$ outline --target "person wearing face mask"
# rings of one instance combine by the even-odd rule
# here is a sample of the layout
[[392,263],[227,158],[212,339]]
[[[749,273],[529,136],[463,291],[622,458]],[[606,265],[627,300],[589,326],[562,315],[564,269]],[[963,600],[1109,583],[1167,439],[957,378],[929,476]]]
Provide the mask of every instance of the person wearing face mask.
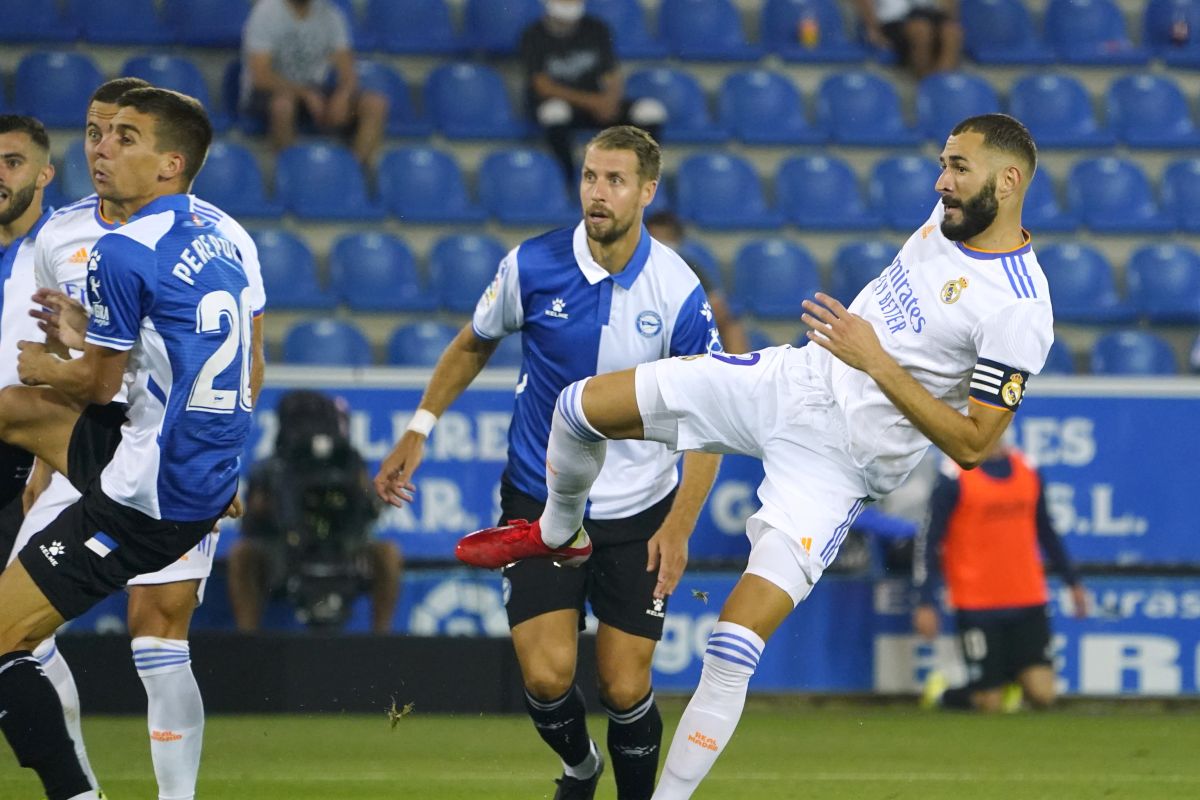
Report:
[[573,185],[577,177],[571,142],[575,130],[629,124],[645,129],[654,138],[668,116],[661,101],[649,97],[633,101],[625,98],[623,81],[613,48],[611,31],[601,19],[585,15],[585,0],[544,0],[545,14],[522,33],[518,54],[526,74],[526,98],[529,111],[545,133],[549,146],[562,166],[567,182]]

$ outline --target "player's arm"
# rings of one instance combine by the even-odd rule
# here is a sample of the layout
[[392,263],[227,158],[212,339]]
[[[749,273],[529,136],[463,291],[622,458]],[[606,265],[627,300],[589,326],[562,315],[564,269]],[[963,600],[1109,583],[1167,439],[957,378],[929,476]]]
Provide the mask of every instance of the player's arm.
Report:
[[721,455],[689,451],[683,456],[683,474],[669,513],[648,544],[647,571],[659,570],[654,594],[654,598],[664,598],[673,592],[686,567],[688,558],[688,542],[716,476],[721,460]]
[[1038,541],[1053,571],[1059,574],[1070,590],[1072,597],[1073,611],[1076,617],[1085,618],[1088,612],[1088,597],[1081,580],[1050,517],[1046,500],[1044,478],[1039,474],[1039,492],[1036,510],[1036,524]]
[[108,404],[122,387],[129,351],[113,349],[86,342],[81,358],[64,359],[48,351],[43,343],[23,341],[18,343],[18,375],[25,385],[48,385],[60,391],[81,407],[91,404]]
[[251,319],[251,346],[252,350],[251,357],[250,380],[251,406],[256,407],[258,398],[264,381],[265,371],[264,323],[262,313]]

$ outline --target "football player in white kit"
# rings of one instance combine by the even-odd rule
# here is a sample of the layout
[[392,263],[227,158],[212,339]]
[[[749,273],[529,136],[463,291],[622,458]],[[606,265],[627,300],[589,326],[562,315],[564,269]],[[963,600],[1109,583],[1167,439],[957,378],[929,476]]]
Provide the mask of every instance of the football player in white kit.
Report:
[[[211,571],[219,533],[215,529],[192,550],[164,570],[135,577],[128,582],[128,624],[134,662],[147,693],[150,749],[161,798],[190,798],[194,794],[201,753],[204,719],[203,702],[191,668],[188,634],[192,612],[203,599],[205,583]],[[97,240],[123,225],[122,211],[92,195],[55,211],[35,241],[35,270],[38,287],[58,291],[85,304],[88,257]],[[192,211],[200,219],[211,222],[240,249],[250,287],[254,318],[252,344],[252,387],[255,398],[262,381],[264,365],[261,315],[266,301],[254,241],[236,221],[212,205],[192,197]],[[80,497],[65,475],[50,472],[42,462],[37,462],[27,495],[37,496],[23,523],[10,559],[37,533]],[[85,752],[79,720],[79,700],[69,668],[51,636],[34,651],[59,693],[70,732],[82,764],[96,786]],[[117,78],[99,86],[88,105],[84,144],[90,174],[94,174],[96,146],[118,108],[115,101],[127,90],[150,86],[139,78]]]
[[1020,221],[1023,198],[1036,167],[1036,147],[1025,126],[1007,115],[990,114],[966,119],[952,130],[941,155],[941,173],[935,185],[941,199],[926,223],[908,239],[895,260],[846,307],[823,292],[803,302],[810,345],[802,348],[776,347],[741,356],[713,354],[660,361],[584,380],[565,389],[556,409],[547,455],[548,502],[540,521],[486,530],[464,537],[456,552],[466,563],[489,568],[537,556],[576,564],[591,549],[581,522],[588,488],[603,462],[607,439],[651,439],[677,449],[749,454],[763,459],[765,478],[758,492],[763,505],[746,523],[752,547],[747,568],[731,594],[708,641],[700,683],[677,728],[655,795],[656,800],[689,798],[733,734],[767,638],[817,583],[863,505],[896,489],[932,443],[966,469],[975,468],[1005,431],[1025,392],[1028,376],[1041,370],[1054,336],[1048,286]]

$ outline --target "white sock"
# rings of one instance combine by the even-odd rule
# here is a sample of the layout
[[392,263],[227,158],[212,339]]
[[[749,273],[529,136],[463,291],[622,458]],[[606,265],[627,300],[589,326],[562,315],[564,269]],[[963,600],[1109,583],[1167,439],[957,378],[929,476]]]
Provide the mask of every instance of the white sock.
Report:
[[549,547],[559,547],[571,542],[581,527],[589,493],[604,463],[607,441],[587,420],[582,410],[582,394],[588,378],[569,385],[560,393],[553,416],[546,454],[548,499],[540,520],[542,540]]
[[145,687],[148,701],[148,723],[152,759],[159,788],[159,800],[193,800],[201,756],[204,722],[204,709],[199,689],[191,669],[189,643],[185,640],[176,640],[153,637],[136,637],[132,642],[134,663]]
[[51,636],[40,644],[33,652],[59,696],[68,732],[74,745],[76,754],[83,770],[92,787],[98,789],[99,785],[88,759],[82,734],[80,704],[77,688],[70,668],[57,647],[55,637]]
[[568,765],[562,761],[564,773],[570,777],[579,780],[585,780],[595,775],[600,766],[600,754],[597,746],[594,740],[591,741],[588,756],[581,762],[574,766]]
[[99,800],[97,792],[94,790],[90,790],[88,791],[74,796],[68,799],[70,800]]
[[676,729],[653,800],[684,800],[690,798],[734,733],[744,707],[749,681],[755,671],[764,646],[763,640],[751,630],[735,623],[722,621],[717,623],[707,645],[700,682]]

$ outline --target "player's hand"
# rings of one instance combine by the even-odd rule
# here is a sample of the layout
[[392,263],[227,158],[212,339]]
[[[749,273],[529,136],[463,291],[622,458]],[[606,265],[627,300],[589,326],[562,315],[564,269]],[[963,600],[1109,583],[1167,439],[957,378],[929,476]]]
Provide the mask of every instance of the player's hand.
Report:
[[658,569],[658,578],[653,594],[655,599],[664,599],[674,591],[686,568],[688,557],[688,530],[679,530],[668,519],[648,541],[647,573]]
[[872,326],[865,319],[848,311],[838,300],[822,292],[817,292],[814,300],[805,300],[802,304],[806,312],[800,318],[813,329],[806,333],[808,339],[828,350],[836,357],[851,367],[870,373],[870,368],[886,355]]
[[1070,588],[1072,598],[1073,612],[1074,616],[1081,619],[1086,618],[1089,613],[1089,600],[1087,592],[1082,584],[1074,584]]
[[42,375],[41,365],[45,356],[49,355],[46,345],[42,343],[27,341],[19,341],[17,345],[19,352],[17,364],[18,377],[23,384],[33,386],[42,385],[46,383]]
[[922,639],[932,640],[937,637],[940,626],[939,616],[935,605],[919,605],[913,612],[913,628]]
[[39,321],[39,328],[51,339],[58,340],[68,347],[77,350],[83,349],[89,319],[88,312],[80,302],[57,290],[42,288],[31,297],[36,307],[28,313]]
[[244,512],[244,507],[240,498],[236,495],[225,511],[222,516],[223,518],[236,519],[241,518]]
[[397,443],[390,454],[381,464],[380,469],[374,480],[374,488],[381,500],[397,507],[403,507],[405,503],[412,503],[415,495],[416,487],[412,479],[423,458],[426,436],[412,431],[406,431]]

